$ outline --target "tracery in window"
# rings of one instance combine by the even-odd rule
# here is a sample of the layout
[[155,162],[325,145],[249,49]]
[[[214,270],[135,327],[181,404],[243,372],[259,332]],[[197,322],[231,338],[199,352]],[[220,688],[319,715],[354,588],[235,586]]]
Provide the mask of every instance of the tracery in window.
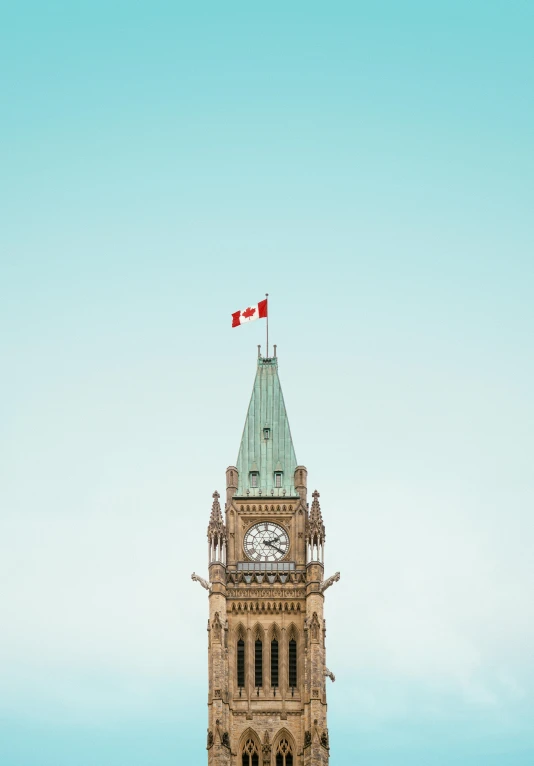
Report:
[[292,749],[291,745],[288,740],[284,738],[280,740],[276,749],[276,766],[293,766],[293,756]]
[[[242,756],[242,766],[259,766],[259,755],[257,745],[255,741],[251,738],[246,740],[246,741],[243,747]],[[287,766],[292,766],[292,763]]]

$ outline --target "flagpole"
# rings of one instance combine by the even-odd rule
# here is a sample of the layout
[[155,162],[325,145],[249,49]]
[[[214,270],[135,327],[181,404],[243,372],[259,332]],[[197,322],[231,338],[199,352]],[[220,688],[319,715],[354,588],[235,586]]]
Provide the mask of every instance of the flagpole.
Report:
[[268,306],[268,293],[266,293],[267,305],[266,327],[266,358],[269,358],[268,343],[269,343],[268,322],[268,313],[269,315]]

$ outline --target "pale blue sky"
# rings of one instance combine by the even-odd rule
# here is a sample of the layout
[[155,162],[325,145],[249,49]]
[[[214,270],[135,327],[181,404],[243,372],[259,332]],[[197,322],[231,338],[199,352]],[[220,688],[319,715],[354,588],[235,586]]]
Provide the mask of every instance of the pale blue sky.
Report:
[[5,766],[153,766],[205,762],[206,698],[205,594],[188,577],[206,571],[205,531],[214,488],[223,489],[225,467],[235,461],[255,371],[256,343],[263,343],[263,322],[230,330],[230,313],[271,293],[271,341],[278,343],[281,379],[297,455],[320,494],[327,530],[327,574],[340,568],[343,579],[327,592],[328,664],[337,676],[329,691],[331,766],[479,766],[530,766],[534,761],[534,476],[533,249],[534,3],[511,1],[268,3],[92,2],[3,2],[0,12],[0,305],[2,377],[0,408],[0,762]]

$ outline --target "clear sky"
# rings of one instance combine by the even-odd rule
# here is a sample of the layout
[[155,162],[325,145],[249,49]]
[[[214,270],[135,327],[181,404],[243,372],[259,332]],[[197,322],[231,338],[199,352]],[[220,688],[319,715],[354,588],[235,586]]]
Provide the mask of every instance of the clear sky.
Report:
[[264,322],[230,330],[230,313],[271,293],[270,339],[278,344],[280,373],[298,461],[308,466],[311,488],[319,488],[327,532],[327,575],[339,569],[343,579],[327,592],[328,665],[337,676],[328,693],[332,766],[530,766],[534,761],[534,368],[533,353],[534,3],[529,0],[325,2],[23,2],[3,2],[0,11],[0,389],[0,763],[4,766],[158,766],[204,763],[207,716],[206,593],[190,580],[191,571],[207,576],[205,533],[214,489],[223,490],[225,467],[235,461],[255,371],[256,344],[264,342]]

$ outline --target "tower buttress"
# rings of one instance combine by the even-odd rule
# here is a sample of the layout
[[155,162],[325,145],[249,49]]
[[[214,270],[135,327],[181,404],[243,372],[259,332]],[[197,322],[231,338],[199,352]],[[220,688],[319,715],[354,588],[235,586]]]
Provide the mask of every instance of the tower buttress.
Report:
[[325,680],[325,641],[324,596],[322,592],[322,586],[324,579],[324,552],[325,530],[318,498],[320,494],[314,490],[312,505],[307,523],[306,541],[308,556],[306,571],[306,582],[307,680],[306,727],[304,747],[304,766],[316,766],[328,764],[329,746],[326,714],[327,710]]
[[208,765],[213,766],[229,766],[231,762],[228,697],[228,631],[226,577],[226,528],[223,521],[219,500],[219,493],[215,490],[207,534],[209,551],[209,577],[210,583],[208,635],[209,685],[208,700],[209,718],[208,735]]

